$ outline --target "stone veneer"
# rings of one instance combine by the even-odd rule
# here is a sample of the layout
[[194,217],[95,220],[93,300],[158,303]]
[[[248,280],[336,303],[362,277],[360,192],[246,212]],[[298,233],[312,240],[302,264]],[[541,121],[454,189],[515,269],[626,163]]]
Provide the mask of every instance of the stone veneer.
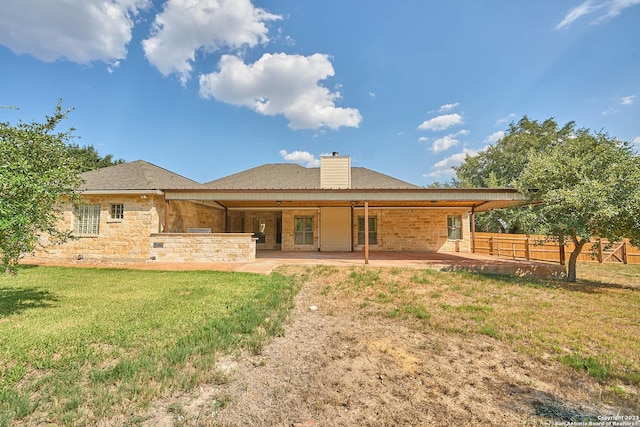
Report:
[[[432,209],[418,208],[410,209],[387,209],[371,208],[368,216],[377,218],[378,234],[378,241],[376,245],[370,245],[370,251],[450,251],[471,252],[470,235],[470,212],[465,209]],[[318,209],[282,210],[282,250],[289,251],[313,251],[318,249],[319,223],[320,223]],[[312,216],[314,223],[314,245],[294,245],[295,234],[294,219],[298,216]],[[452,215],[460,216],[462,220],[462,240],[448,240],[447,218]],[[357,224],[358,217],[364,217],[364,210],[359,208],[353,210],[352,238],[354,250],[363,250],[365,246],[357,244],[358,229]]]
[[[101,196],[83,196],[83,203],[100,206],[99,231],[97,235],[87,236],[77,236],[62,244],[51,244],[47,235],[43,234],[39,239],[44,248],[35,252],[34,256],[44,258],[75,259],[81,258],[86,259],[147,260],[152,256],[151,235],[164,232],[164,223],[165,202],[163,197],[158,195],[105,195]],[[209,228],[213,231],[224,231],[224,210],[213,208],[202,203],[186,201],[171,201],[170,206],[169,227],[170,231],[187,232],[189,228]],[[70,205],[64,207],[58,226],[60,230],[73,232],[75,225],[75,208]],[[124,208],[123,219],[111,218],[110,210],[112,204],[122,204]]]
[[[149,258],[150,234],[161,232],[161,220],[163,213],[163,197],[150,195],[140,196],[116,195],[112,196],[85,196],[83,199],[86,204],[100,205],[99,234],[94,236],[81,236],[75,237],[62,244],[50,244],[49,240],[47,235],[42,235],[40,241],[44,248],[35,253],[35,257],[70,259],[82,258],[87,259],[112,259],[145,260]],[[75,224],[75,209],[70,205],[64,207],[58,228],[64,231],[73,231]],[[124,214],[122,219],[112,219],[110,213],[111,204],[124,204]]]
[[[380,209],[369,209],[369,217],[376,217],[378,229],[377,245],[370,245],[370,251],[450,251],[471,252],[470,237],[470,215],[468,210],[461,209]],[[453,215],[462,216],[462,240],[448,240],[447,217]],[[355,209],[353,215],[353,228],[354,250],[363,250],[365,245],[357,245],[357,218],[364,216],[364,209]]]
[[[319,209],[315,208],[316,209],[302,209],[282,210],[282,250],[289,251],[312,251],[317,250],[318,246],[319,226]],[[299,217],[302,216],[308,216],[313,217],[313,245],[295,245],[295,217]]]
[[[170,201],[169,229],[171,233],[163,234],[165,202],[161,195],[105,195],[84,197],[85,203],[100,205],[99,235],[77,237],[61,245],[47,245],[47,236],[41,237],[46,249],[35,252],[37,257],[72,259],[80,257],[87,259],[108,259],[146,260],[152,257],[166,261],[243,262],[254,259],[256,249],[281,249],[285,251],[317,251],[320,221],[319,208],[277,209],[266,211],[250,210],[229,212],[228,230],[233,233],[221,233],[225,227],[224,211],[199,202]],[[376,245],[370,245],[370,251],[453,251],[470,252],[470,215],[467,209],[443,209],[419,208],[397,209],[371,208],[368,215],[377,217],[378,233]],[[314,230],[313,245],[294,245],[295,235],[294,219],[299,216],[313,216]],[[447,218],[450,214],[462,216],[462,240],[449,240],[447,234]],[[258,245],[250,239],[254,220],[265,222],[266,242]],[[62,230],[73,230],[75,220],[74,209],[70,206],[66,206],[58,227]],[[353,211],[352,236],[353,250],[363,250],[363,245],[357,245],[357,219],[365,214],[363,209],[356,207]],[[124,219],[115,219],[110,217],[111,204],[124,204]],[[213,232],[202,236],[186,232],[191,228],[210,228]],[[281,243],[276,243],[276,228],[279,220],[282,224]],[[166,243],[163,248],[154,248],[153,243]],[[171,248],[175,248],[175,255],[168,254]]]
[[162,233],[150,235],[150,241],[151,247],[150,251],[152,259],[162,262],[250,262],[255,260],[256,250],[256,243],[251,233]]
[[182,233],[187,232],[189,228],[210,228],[212,232],[224,233],[224,209],[217,208],[198,202],[182,201],[170,200],[169,231],[172,232]]

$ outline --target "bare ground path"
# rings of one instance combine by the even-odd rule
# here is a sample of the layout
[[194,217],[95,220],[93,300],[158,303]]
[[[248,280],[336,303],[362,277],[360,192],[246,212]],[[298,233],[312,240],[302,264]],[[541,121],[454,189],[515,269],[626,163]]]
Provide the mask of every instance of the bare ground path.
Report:
[[347,298],[334,298],[327,291],[331,277],[313,277],[300,291],[284,335],[271,341],[259,355],[245,355],[224,358],[218,367],[229,375],[225,384],[205,386],[195,393],[158,401],[148,415],[145,425],[268,426],[322,426],[457,425],[462,426],[553,425],[554,420],[581,420],[588,416],[614,415],[631,409],[611,406],[601,402],[601,385],[595,380],[551,360],[535,360],[515,351],[500,341],[487,336],[463,336],[429,329],[410,328],[397,319],[365,315]]

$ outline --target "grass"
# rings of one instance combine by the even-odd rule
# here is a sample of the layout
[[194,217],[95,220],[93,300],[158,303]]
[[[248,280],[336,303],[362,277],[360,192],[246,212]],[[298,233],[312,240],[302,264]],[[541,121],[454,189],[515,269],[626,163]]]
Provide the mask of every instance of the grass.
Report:
[[573,285],[559,280],[547,280],[509,276],[495,276],[458,272],[446,272],[407,269],[402,272],[371,268],[353,268],[334,279],[337,283],[325,292],[326,296],[334,299],[352,298],[363,316],[381,316],[405,322],[422,331],[435,330],[445,334],[459,334],[465,336],[483,336],[498,340],[526,355],[543,359],[550,358],[590,375],[615,390],[626,390],[620,384],[630,385],[640,392],[640,318],[637,311],[640,306],[640,266],[582,263],[578,266],[579,282]]
[[611,284],[640,289],[640,264],[630,265],[625,265],[617,263],[605,263],[601,264],[593,262],[582,262],[577,264],[577,276],[579,280],[585,283],[592,283],[596,285],[601,284]]
[[22,268],[17,277],[0,276],[0,425],[49,423],[57,425],[95,424],[97,420],[116,414],[129,414],[131,425],[154,398],[180,391],[188,391],[205,382],[220,382],[226,380],[214,369],[219,355],[244,350],[260,352],[266,337],[282,333],[282,322],[287,314],[299,285],[293,278],[275,274],[268,276],[240,273],[139,271],[115,269],[81,269],[54,267]]

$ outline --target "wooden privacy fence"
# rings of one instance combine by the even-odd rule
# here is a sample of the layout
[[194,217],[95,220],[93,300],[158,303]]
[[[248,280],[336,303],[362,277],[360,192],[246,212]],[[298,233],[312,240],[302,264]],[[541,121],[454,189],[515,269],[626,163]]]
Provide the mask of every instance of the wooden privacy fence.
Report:
[[[517,258],[552,262],[556,262],[564,265],[569,255],[574,250],[574,245],[568,241],[563,247],[557,242],[543,242],[545,236],[529,236],[522,234],[508,234],[475,232],[474,252],[500,257]],[[593,244],[598,242],[594,238],[590,243],[585,245],[577,260],[581,261],[600,262],[617,262],[627,264],[640,264],[640,249],[631,245],[628,239],[615,243],[608,249],[608,240],[601,240],[597,246],[595,252],[591,249]]]

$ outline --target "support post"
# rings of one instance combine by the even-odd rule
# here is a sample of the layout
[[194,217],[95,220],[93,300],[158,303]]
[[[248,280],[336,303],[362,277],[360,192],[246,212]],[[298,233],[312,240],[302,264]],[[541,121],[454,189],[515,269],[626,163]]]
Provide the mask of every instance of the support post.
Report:
[[530,239],[531,238],[527,237],[525,243],[525,258],[528,260],[530,260]]
[[623,241],[622,248],[622,254],[623,264],[628,264],[628,257],[627,246],[627,242],[625,241]]
[[364,204],[364,254],[365,264],[369,264],[369,225],[368,221],[369,217],[369,210],[368,201],[365,201]]
[[474,253],[476,252],[476,238],[475,231],[476,233],[475,226],[475,207],[472,207],[471,214],[471,225],[470,223],[471,229],[471,246],[472,244],[471,252]]
[[559,242],[559,249],[560,265],[566,265],[566,253],[565,248],[564,239],[560,239]]
[[169,233],[169,217],[170,201],[165,198],[165,203],[164,222],[164,233]]

